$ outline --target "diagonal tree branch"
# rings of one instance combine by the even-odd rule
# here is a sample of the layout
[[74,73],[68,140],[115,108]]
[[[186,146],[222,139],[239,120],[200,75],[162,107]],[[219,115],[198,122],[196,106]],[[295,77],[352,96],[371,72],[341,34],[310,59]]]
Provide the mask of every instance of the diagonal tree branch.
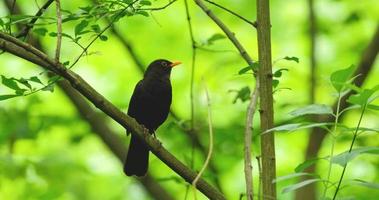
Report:
[[[104,143],[122,163],[127,154],[127,150],[116,134],[105,124],[104,120],[104,116],[96,112],[81,95],[77,92],[70,86],[68,82],[63,80],[58,82],[58,85],[69,98],[80,114],[83,119],[90,125],[95,134],[97,134]],[[152,197],[156,199],[172,200],[174,199],[149,173],[142,178],[136,178],[145,188],[150,195]],[[33,45],[38,49],[42,49],[42,46],[38,38],[30,37],[31,41],[33,41]],[[20,9],[16,3],[14,8],[15,14],[20,14],[22,13]],[[12,8],[7,4],[8,11]]]
[[[191,170],[165,149],[159,141],[144,130],[143,126],[137,123],[136,120],[122,112],[93,88],[83,79],[76,73],[66,68],[60,63],[56,63],[45,54],[28,44],[18,40],[15,38],[4,33],[0,32],[0,48],[14,55],[25,59],[56,73],[68,81],[79,92],[98,108],[125,128],[131,130],[133,135],[139,138],[149,146],[151,151],[170,168],[182,177],[188,182],[191,183],[196,176],[196,173]],[[200,179],[198,183],[198,189],[209,198],[214,199],[225,199],[225,197],[217,190],[202,179]]]

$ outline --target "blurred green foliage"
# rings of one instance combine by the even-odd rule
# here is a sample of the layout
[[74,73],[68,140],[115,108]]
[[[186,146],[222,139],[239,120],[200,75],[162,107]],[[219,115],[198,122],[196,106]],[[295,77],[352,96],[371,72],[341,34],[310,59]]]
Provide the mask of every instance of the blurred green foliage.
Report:
[[[57,88],[53,93],[41,91],[24,97],[11,98],[0,102],[0,199],[152,199],[138,182],[123,175],[121,164],[79,115],[71,101]],[[244,192],[243,155],[243,137],[248,94],[254,83],[254,78],[247,70],[240,72],[247,67],[236,50],[219,29],[191,0],[190,9],[196,43],[202,46],[198,51],[195,73],[195,120],[201,141],[207,147],[208,137],[206,120],[207,112],[204,89],[200,81],[203,76],[209,88],[214,122],[215,146],[212,160],[219,171],[222,189],[228,199],[237,199]],[[190,117],[190,101],[191,45],[183,1],[177,1],[165,9],[151,12],[142,10],[137,13],[127,13],[125,17],[119,19],[117,7],[104,7],[105,15],[115,21],[115,27],[130,42],[138,57],[145,65],[157,58],[182,61],[183,65],[174,69],[171,78],[173,86],[173,108],[183,121],[179,122],[186,124]],[[335,90],[339,88],[338,83],[331,83],[328,77],[335,71],[359,62],[363,50],[370,40],[379,20],[378,0],[366,0],[358,3],[353,0],[319,0],[315,5],[318,24],[317,45],[317,72],[316,103],[329,105],[336,100]],[[272,44],[276,89],[274,94],[275,122],[281,124],[293,118],[289,112],[308,104],[309,44],[307,8],[306,1],[283,1],[275,0],[271,2],[272,30]],[[134,86],[142,76],[127,50],[108,30],[89,49],[86,55],[72,68],[98,91],[125,112]],[[86,46],[107,24],[100,16],[101,9],[93,9],[91,1],[62,1],[65,19],[61,60],[69,66],[82,52],[80,45]],[[45,86],[52,81],[41,68],[7,53],[2,53],[0,61],[2,80],[0,95],[27,94]],[[303,162],[308,136],[308,129],[297,129],[289,133],[276,133],[277,175],[282,176],[294,173],[297,166]],[[189,166],[192,158],[192,146],[173,118],[169,118],[157,133],[164,146]],[[379,160],[376,154],[363,154],[350,162],[344,180],[349,181],[355,179],[379,183]],[[156,157],[151,155],[149,172],[177,199],[185,199],[186,184]],[[221,10],[209,5],[212,9],[231,29],[253,57],[257,59],[257,46],[256,31],[248,24]],[[44,47],[50,56],[54,56],[56,36],[55,11],[53,4],[46,12],[32,31],[33,35],[40,38]],[[379,195],[379,190],[362,187],[366,182],[355,181],[359,184],[349,184],[340,191],[340,196],[358,199],[376,199]],[[250,1],[231,1],[221,0],[217,2],[253,21],[256,15],[255,4]],[[26,23],[45,1],[18,0],[17,3],[26,15],[12,18]],[[358,135],[356,146],[378,146],[378,132]],[[361,125],[378,130],[378,111],[367,110]],[[295,183],[296,178],[278,182],[278,199],[291,199],[295,192],[281,193],[284,188]],[[360,113],[359,109],[349,110],[343,119],[343,125],[355,127]],[[379,65],[377,61],[363,88],[372,88],[378,84]],[[336,155],[347,150],[353,134],[338,138],[335,149]],[[255,118],[253,156],[259,155],[259,117]],[[108,123],[123,140],[125,147],[129,140],[125,135],[125,130],[114,122],[107,119],[103,123]],[[9,15],[5,4],[0,2],[0,25],[4,28]],[[194,156],[194,169],[199,170],[204,160],[203,154],[196,149]],[[168,1],[140,1],[141,6],[161,7]],[[325,176],[329,165],[322,158],[319,162],[318,174]],[[330,142],[327,138],[320,152],[319,157],[329,156]],[[341,167],[333,164],[331,179],[336,181],[340,175]],[[254,158],[254,182],[258,182],[257,162]],[[211,181],[213,174],[206,170],[204,178]],[[321,193],[322,183],[317,183]],[[86,19],[90,14],[96,17]]]

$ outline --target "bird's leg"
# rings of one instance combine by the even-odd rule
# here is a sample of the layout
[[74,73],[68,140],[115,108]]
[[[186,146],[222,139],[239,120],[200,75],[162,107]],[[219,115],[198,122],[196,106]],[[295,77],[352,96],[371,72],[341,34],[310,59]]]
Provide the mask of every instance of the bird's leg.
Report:
[[155,131],[153,131],[152,134],[155,139],[157,139]]

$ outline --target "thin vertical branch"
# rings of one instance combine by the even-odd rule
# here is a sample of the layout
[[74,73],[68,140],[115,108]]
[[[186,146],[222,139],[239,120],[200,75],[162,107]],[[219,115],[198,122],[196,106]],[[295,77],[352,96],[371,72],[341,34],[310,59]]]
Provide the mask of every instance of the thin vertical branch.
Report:
[[62,20],[61,11],[60,0],[55,0],[56,4],[56,8],[57,22],[57,41],[55,54],[55,58],[56,62],[59,62],[60,52],[61,48],[62,34]]
[[254,91],[251,93],[251,97],[250,102],[247,109],[246,118],[245,135],[244,144],[245,142],[244,151],[244,156],[245,154],[244,163],[245,178],[246,186],[246,195],[248,200],[252,200],[254,196],[253,189],[253,177],[252,173],[253,169],[251,159],[251,149],[253,126],[254,113],[255,113],[258,100],[259,92],[259,81],[257,81],[255,87]]
[[[366,103],[363,107],[357,126],[355,130],[353,138],[348,152],[351,153],[352,150],[355,142],[360,125],[363,118],[363,115],[366,109]],[[333,200],[335,200],[339,190],[346,170],[347,165],[347,161],[344,165],[343,170],[341,175],[336,189],[333,198]]]
[[258,200],[260,200],[262,195],[261,192],[262,192],[261,188],[262,178],[262,174],[261,163],[260,156],[257,156],[256,159],[257,159],[258,169],[259,178],[258,183]]
[[315,101],[315,97],[316,81],[316,64],[317,66],[316,59],[316,27],[316,20],[314,6],[314,0],[308,0],[309,20],[309,27],[310,47],[310,74],[310,87],[309,94],[310,102],[312,105]]
[[[257,0],[257,27],[258,45],[259,67],[258,79],[260,83],[260,119],[261,131],[263,132],[273,127],[274,113],[273,107],[272,74],[271,42],[271,26],[270,19],[269,0]],[[262,170],[262,186],[264,199],[268,199],[266,196],[276,199],[276,184],[272,181],[276,178],[275,145],[275,140],[274,133],[266,134],[261,135]]]
[[196,53],[196,45],[194,37],[193,30],[191,22],[191,17],[189,11],[188,1],[186,0],[185,1],[185,6],[188,25],[190,36],[192,47],[192,54],[191,69],[190,88],[190,97],[191,115],[191,130],[194,130],[194,80]]
[[209,136],[209,150],[205,161],[200,171],[195,178],[192,183],[192,185],[194,189],[194,194],[195,200],[197,199],[196,196],[196,185],[198,181],[204,172],[207,167],[212,155],[213,149],[213,128],[212,123],[211,104],[209,94],[206,84],[206,83],[203,78],[205,92],[206,96],[207,105],[208,111],[208,118]]

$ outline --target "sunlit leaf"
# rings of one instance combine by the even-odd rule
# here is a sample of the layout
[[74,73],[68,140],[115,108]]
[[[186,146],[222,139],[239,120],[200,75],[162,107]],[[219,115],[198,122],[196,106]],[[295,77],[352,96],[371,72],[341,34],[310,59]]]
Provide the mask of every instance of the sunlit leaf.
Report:
[[289,113],[290,114],[296,117],[299,116],[311,114],[333,114],[333,111],[331,107],[323,104],[313,104],[295,110]]
[[351,181],[351,184],[356,185],[363,186],[369,188],[375,189],[379,189],[379,183],[375,183],[369,182],[363,180],[357,179],[355,179]]
[[316,179],[309,179],[292,185],[285,187],[282,191],[282,193],[286,193],[296,190],[312,183],[318,182],[323,180],[318,178]]
[[210,45],[211,45],[216,41],[223,39],[224,39],[227,37],[225,36],[224,35],[219,33],[217,33],[213,34],[207,41],[207,44]]
[[283,176],[277,177],[277,178],[273,180],[273,184],[274,183],[290,179],[302,176],[317,176],[317,175],[309,173],[305,173],[303,172],[301,173],[296,173],[290,174]]
[[75,26],[74,30],[75,36],[82,34],[85,28],[88,26],[89,22],[86,20],[82,20],[80,23]]
[[145,0],[141,0],[139,3],[142,5],[147,5],[148,6],[152,4],[150,1]]
[[356,66],[352,65],[350,67],[340,70],[333,72],[330,77],[331,82],[333,86],[337,91],[337,92],[341,92],[341,91],[346,84],[347,84],[354,72]]
[[104,41],[107,41],[108,39],[108,37],[104,35],[100,35],[99,39],[100,37],[100,40]]
[[357,148],[352,150],[350,153],[347,151],[337,155],[332,158],[331,161],[332,163],[337,164],[343,167],[344,166],[349,162],[359,155],[362,154],[366,153],[375,154],[379,154],[379,147],[360,147],[362,148]]
[[297,63],[299,63],[299,58],[295,57],[291,56],[293,57],[285,56],[287,57],[282,58],[289,61],[293,61]]
[[48,31],[46,28],[37,28],[33,29],[33,32],[39,35],[44,36],[45,36]]
[[326,158],[315,158],[307,160],[300,164],[295,168],[295,172],[297,172],[298,173],[303,171],[309,167],[315,164],[320,160],[321,160]]
[[263,134],[265,134],[271,132],[289,131],[289,132],[297,130],[310,128],[319,127],[325,127],[334,123],[293,123],[291,124],[286,124],[269,129],[262,133]]
[[286,68],[281,68],[277,70],[276,70],[273,75],[273,76],[278,78],[282,76],[282,71],[288,71],[288,69]]
[[237,92],[237,93],[233,101],[233,104],[237,102],[238,98],[239,99],[243,102],[244,102],[250,99],[250,92],[251,92],[249,87],[247,86],[244,87],[239,90],[232,90],[229,92]]
[[11,94],[13,95],[0,95],[0,101],[12,98],[13,98],[21,95],[17,95]]
[[31,76],[29,80],[40,84],[43,84],[37,76],[32,76],[32,78]]

